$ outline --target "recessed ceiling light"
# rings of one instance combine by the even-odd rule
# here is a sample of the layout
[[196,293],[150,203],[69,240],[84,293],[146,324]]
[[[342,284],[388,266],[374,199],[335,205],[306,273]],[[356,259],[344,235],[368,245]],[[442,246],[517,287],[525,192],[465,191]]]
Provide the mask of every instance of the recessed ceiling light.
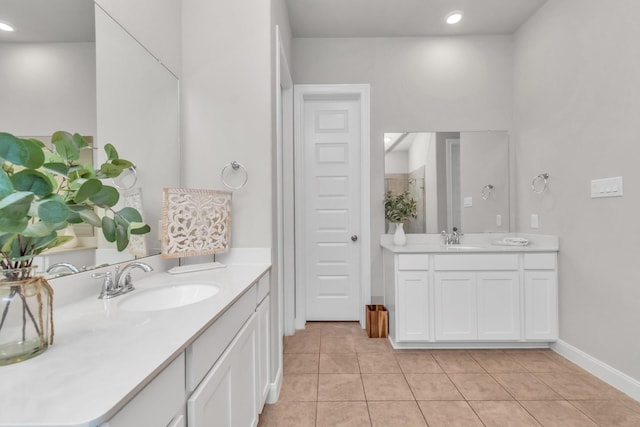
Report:
[[451,25],[457,24],[458,23],[462,20],[463,16],[463,12],[461,11],[454,11],[447,14],[446,18],[446,22]]
[[14,28],[10,25],[6,23],[2,22],[0,22],[0,30],[2,31],[13,32],[14,30]]

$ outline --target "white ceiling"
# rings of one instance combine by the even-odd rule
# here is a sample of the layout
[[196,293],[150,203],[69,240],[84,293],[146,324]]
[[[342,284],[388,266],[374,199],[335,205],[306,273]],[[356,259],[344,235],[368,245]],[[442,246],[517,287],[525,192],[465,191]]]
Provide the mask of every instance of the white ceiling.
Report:
[[[502,35],[514,33],[547,0],[287,0],[287,4],[293,37],[392,37],[415,36],[478,35]],[[444,22],[445,15],[454,10],[464,11],[463,21],[456,25],[449,25]]]
[[15,28],[15,32],[8,32],[0,31],[0,42],[85,42],[94,41],[94,0],[0,0],[0,22],[7,22]]

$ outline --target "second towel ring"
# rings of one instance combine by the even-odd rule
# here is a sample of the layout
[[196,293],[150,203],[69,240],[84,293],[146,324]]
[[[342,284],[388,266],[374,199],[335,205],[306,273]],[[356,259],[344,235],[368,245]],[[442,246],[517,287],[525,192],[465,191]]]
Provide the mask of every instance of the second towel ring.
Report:
[[482,198],[483,200],[487,200],[493,192],[494,188],[495,187],[491,184],[488,184],[484,186],[481,191]]
[[236,161],[232,161],[223,168],[221,172],[221,179],[223,184],[228,188],[233,190],[242,188],[246,183],[248,179],[248,173],[245,167],[240,164]]
[[541,194],[545,192],[548,186],[549,173],[544,173],[536,176],[532,179],[531,187],[533,192],[537,194]]

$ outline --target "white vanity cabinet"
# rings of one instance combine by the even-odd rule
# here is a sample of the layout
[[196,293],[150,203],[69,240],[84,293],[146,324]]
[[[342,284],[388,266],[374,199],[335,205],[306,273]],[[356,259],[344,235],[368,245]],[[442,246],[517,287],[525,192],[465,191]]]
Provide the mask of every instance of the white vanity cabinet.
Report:
[[479,346],[526,345],[530,342],[551,342],[557,340],[557,291],[556,252],[540,253],[520,252],[516,250],[454,253],[441,251],[425,253],[403,253],[385,249],[383,253],[385,292],[385,304],[389,312],[389,338],[396,347],[437,347],[440,342],[444,347]]
[[556,260],[555,254],[525,254],[524,259],[525,328],[525,339],[530,340],[554,340],[558,335],[558,290]]

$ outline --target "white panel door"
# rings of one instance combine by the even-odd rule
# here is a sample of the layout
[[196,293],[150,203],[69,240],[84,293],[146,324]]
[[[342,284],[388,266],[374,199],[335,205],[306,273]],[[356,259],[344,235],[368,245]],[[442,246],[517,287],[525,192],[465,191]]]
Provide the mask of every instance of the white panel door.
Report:
[[361,132],[360,99],[336,99],[304,99],[303,118],[304,184],[304,239],[306,282],[306,320],[360,320],[360,250],[357,238],[360,232],[360,151]]
[[477,320],[476,287],[475,272],[443,272],[435,274],[435,312],[436,318],[435,322],[436,340],[477,340]]
[[424,341],[430,339],[429,332],[429,318],[428,283],[428,271],[400,271],[398,274],[398,305],[403,308],[398,311],[398,341]]
[[557,275],[556,271],[525,271],[525,282],[524,286],[525,298],[525,338],[529,340],[556,340],[558,337],[558,326]]
[[519,275],[518,271],[502,272],[477,272],[478,329],[478,340],[513,340],[521,338],[520,317],[520,290]]

